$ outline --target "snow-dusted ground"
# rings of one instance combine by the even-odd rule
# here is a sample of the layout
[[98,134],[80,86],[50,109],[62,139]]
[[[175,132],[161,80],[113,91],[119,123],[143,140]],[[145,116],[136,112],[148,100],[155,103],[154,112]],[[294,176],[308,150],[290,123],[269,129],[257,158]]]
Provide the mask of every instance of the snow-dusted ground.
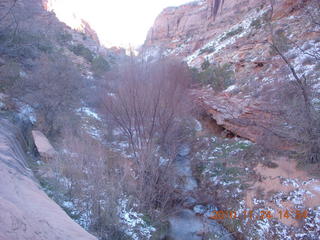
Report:
[[[260,216],[260,210],[270,211],[274,218],[270,219],[266,218],[262,219],[259,218],[252,220],[248,218],[237,221],[232,219],[228,221],[230,225],[245,236],[245,239],[252,240],[256,239],[269,240],[273,239],[302,240],[308,239],[313,240],[319,239],[320,235],[320,198],[318,194],[320,193],[320,181],[307,175],[301,170],[295,170],[298,172],[290,174],[295,168],[294,162],[287,163],[291,165],[290,170],[285,163],[283,166],[273,168],[265,167],[258,171],[250,167],[250,163],[237,162],[237,159],[233,157],[254,145],[248,141],[236,140],[222,140],[217,137],[204,136],[197,139],[206,143],[208,147],[197,153],[195,157],[202,160],[201,175],[210,182],[219,193],[223,207],[218,210],[231,210],[237,212],[237,216],[241,216],[245,212],[254,211],[253,216]],[[295,217],[295,211],[289,210],[292,214],[288,220],[280,221],[277,217],[279,214],[279,210],[285,211],[290,206],[295,207],[296,210],[307,210],[308,214],[306,218],[302,218],[300,224],[296,226]],[[252,195],[248,195],[248,189],[256,189],[262,193],[264,197]],[[259,182],[255,177],[257,173],[266,174],[262,176],[261,185],[255,187],[255,183]],[[288,171],[288,175],[280,173],[282,169]],[[277,181],[277,184],[273,183],[268,184],[269,176],[271,181]],[[280,192],[277,187],[286,190]],[[227,158],[228,160],[225,165],[223,163]],[[269,187],[264,190],[266,183]],[[250,201],[253,205],[247,205]],[[275,177],[277,173],[281,176]],[[247,198],[252,198],[249,202]],[[272,195],[272,189],[275,189]]]
[[123,228],[126,234],[132,238],[134,240],[146,239],[146,240],[150,239],[152,235],[151,235],[156,229],[153,227],[148,225],[143,219],[143,214],[137,212],[128,206],[128,201],[127,197],[124,197],[124,198],[120,200],[118,210],[121,221],[124,225]]

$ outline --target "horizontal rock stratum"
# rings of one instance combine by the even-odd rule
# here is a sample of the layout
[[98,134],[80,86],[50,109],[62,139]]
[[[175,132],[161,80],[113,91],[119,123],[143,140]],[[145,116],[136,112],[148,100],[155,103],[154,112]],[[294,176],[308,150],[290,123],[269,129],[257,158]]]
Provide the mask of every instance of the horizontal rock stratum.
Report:
[[76,223],[55,203],[41,190],[33,175],[31,170],[27,166],[27,162],[21,142],[22,140],[18,129],[6,120],[0,119],[0,240],[70,240],[74,239],[79,240],[95,240],[96,238],[89,234]]

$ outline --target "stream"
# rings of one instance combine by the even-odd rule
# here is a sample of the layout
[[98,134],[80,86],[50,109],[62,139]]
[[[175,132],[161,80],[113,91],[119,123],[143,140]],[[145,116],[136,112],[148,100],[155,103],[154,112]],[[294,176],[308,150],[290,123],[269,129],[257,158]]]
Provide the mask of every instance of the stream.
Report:
[[[208,218],[213,211],[218,209],[214,206],[206,206],[198,205],[195,199],[190,196],[188,199],[188,205],[194,209],[187,208],[183,208],[171,216],[169,218],[170,227],[167,235],[165,239],[176,240],[191,240],[214,239],[230,240],[234,239],[228,231],[220,224],[214,220]],[[191,161],[190,152],[191,154],[191,148],[187,145],[183,145],[180,149],[174,162],[174,166],[176,169],[178,175],[184,179],[181,188],[188,194],[197,189],[198,185],[196,180],[192,174]]]

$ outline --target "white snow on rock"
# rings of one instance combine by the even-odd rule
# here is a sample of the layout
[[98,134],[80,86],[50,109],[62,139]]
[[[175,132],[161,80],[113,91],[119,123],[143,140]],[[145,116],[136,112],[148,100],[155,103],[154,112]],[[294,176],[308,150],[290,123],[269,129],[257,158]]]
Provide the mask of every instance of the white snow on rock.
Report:
[[304,202],[307,194],[308,195],[312,196],[314,195],[310,192],[306,190],[302,189],[297,189],[297,190],[290,192],[289,199],[290,200],[295,204],[298,205],[302,205]]
[[296,188],[300,187],[299,186],[299,184],[297,180],[296,179],[292,179],[288,178],[286,180],[285,178],[282,182],[282,185],[287,186],[291,185]]
[[88,107],[82,107],[78,109],[77,110],[78,113],[83,113],[89,117],[93,118],[99,121],[101,121],[101,119],[96,112],[92,109]]
[[87,133],[88,133],[94,138],[100,140],[102,139],[102,135],[101,131],[97,128],[93,126],[84,126],[85,130],[86,128]]
[[22,119],[29,120],[33,125],[37,120],[34,110],[31,106],[24,104],[19,104],[18,102],[18,107],[19,115]]
[[226,92],[230,92],[235,90],[239,87],[235,85],[233,85],[229,86],[226,90],[223,91]]
[[[228,29],[228,31],[221,34],[214,38],[213,40],[206,44],[201,48],[196,51],[191,55],[185,58],[184,61],[191,67],[198,67],[200,66],[196,66],[193,62],[202,52],[209,48],[213,51],[205,57],[210,61],[208,62],[213,62],[213,56],[220,51],[230,45],[236,42],[236,40],[244,36],[249,33],[251,26],[252,21],[262,17],[265,13],[267,10],[257,12],[253,10],[248,13],[248,14],[244,19],[243,21],[239,23]],[[238,31],[236,30],[241,29],[242,31],[235,35],[230,37],[226,37],[228,33],[234,31]]]

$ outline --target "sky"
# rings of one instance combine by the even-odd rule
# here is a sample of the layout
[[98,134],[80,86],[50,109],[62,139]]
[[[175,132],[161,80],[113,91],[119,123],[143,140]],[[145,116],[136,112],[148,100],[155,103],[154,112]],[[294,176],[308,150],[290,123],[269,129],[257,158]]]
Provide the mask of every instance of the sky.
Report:
[[102,43],[107,46],[137,47],[143,43],[146,37],[148,31],[156,18],[164,8],[171,6],[177,6],[192,1],[190,0],[52,0],[53,4],[53,10],[61,21],[65,22],[73,28],[76,24],[75,15],[86,20],[97,33]]

